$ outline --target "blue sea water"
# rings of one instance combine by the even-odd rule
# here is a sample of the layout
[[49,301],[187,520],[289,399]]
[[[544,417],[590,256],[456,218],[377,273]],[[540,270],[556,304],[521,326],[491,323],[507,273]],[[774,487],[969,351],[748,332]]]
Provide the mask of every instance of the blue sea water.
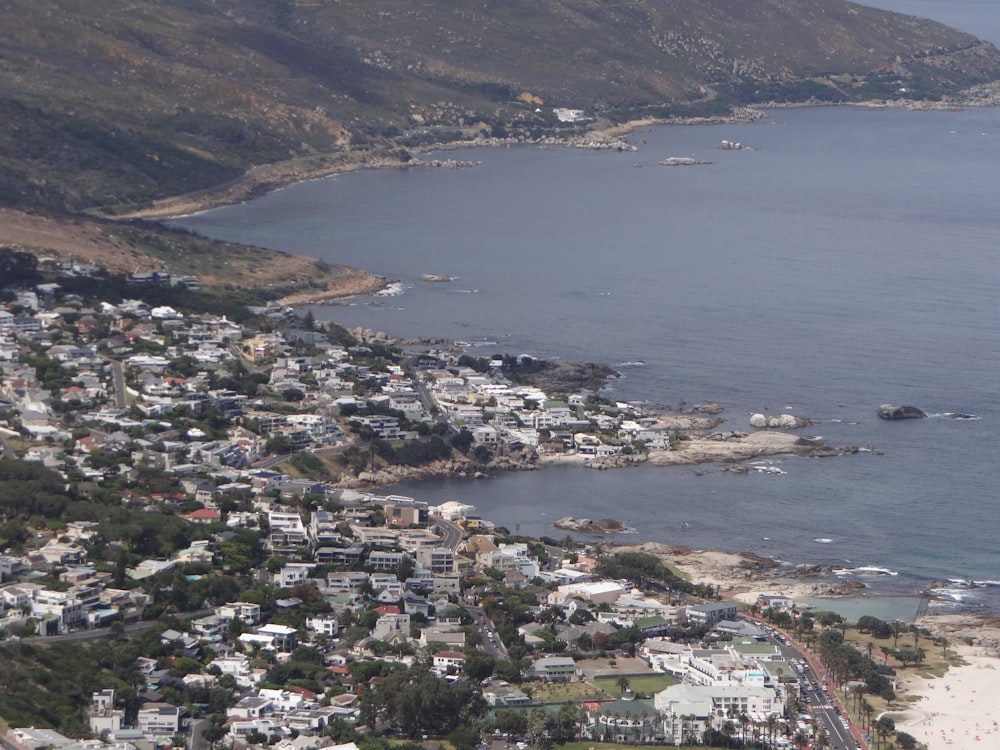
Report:
[[[297,185],[246,204],[186,218],[178,223],[200,232],[363,267],[399,281],[398,294],[312,309],[317,317],[406,337],[444,336],[468,342],[474,351],[520,353],[617,364],[623,376],[609,386],[609,396],[664,405],[715,400],[726,406],[727,428],[746,429],[748,413],[789,411],[819,421],[811,430],[833,445],[874,445],[878,451],[825,459],[775,458],[782,473],[734,474],[713,466],[631,469],[604,473],[561,467],[479,481],[435,480],[393,488],[437,503],[452,498],[475,504],[484,516],[523,533],[560,536],[551,523],[563,515],[619,518],[636,531],[623,540],[652,540],[695,547],[748,550],[789,562],[878,567],[896,574],[862,577],[873,593],[914,593],[938,580],[939,606],[1000,613],[1000,558],[997,554],[998,365],[1000,111],[923,112],[832,107],[774,110],[764,122],[748,125],[654,127],[630,136],[638,152],[617,153],[529,147],[448,152],[449,158],[483,161],[479,168],[369,171]],[[986,38],[1000,38],[986,2],[882,1],[881,6],[939,18]],[[915,404],[933,416],[925,420],[883,422],[874,413],[883,402]],[[660,167],[665,156],[693,156],[713,164],[693,167]],[[453,283],[420,282],[425,273],[450,274]],[[721,139],[743,142],[743,151],[721,151]],[[952,413],[974,414],[978,419],[950,419]]]

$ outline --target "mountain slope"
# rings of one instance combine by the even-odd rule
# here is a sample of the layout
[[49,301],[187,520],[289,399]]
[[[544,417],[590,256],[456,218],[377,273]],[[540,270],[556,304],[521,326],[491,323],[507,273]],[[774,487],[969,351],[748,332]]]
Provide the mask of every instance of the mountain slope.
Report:
[[449,2],[382,0],[87,0],[8,0],[0,6],[0,118],[0,205],[61,210],[140,205],[154,198],[218,185],[255,166],[317,153],[409,147],[465,135],[551,132],[558,124],[551,107],[578,107],[596,115],[622,119],[646,112],[662,116],[719,112],[734,104],[766,101],[853,100],[906,96],[935,98],[967,86],[1000,79],[1000,55],[994,47],[938,24],[834,0],[456,0]]

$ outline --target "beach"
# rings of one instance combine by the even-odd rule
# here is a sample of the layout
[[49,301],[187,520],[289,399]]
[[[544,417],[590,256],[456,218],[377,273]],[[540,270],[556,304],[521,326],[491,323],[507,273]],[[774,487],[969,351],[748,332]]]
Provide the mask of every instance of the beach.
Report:
[[949,747],[969,748],[973,747],[1000,748],[1000,651],[997,646],[1000,641],[1000,628],[996,619],[953,615],[933,615],[920,619],[919,624],[938,636],[948,638],[948,651],[959,655],[962,666],[952,666],[942,678],[931,678],[905,675],[900,681],[897,692],[910,706],[905,710],[887,714],[895,721],[897,731],[907,732],[932,750],[942,750]]
[[[1000,661],[996,657],[971,654],[967,657],[968,665],[951,668],[944,677],[935,679],[916,678],[908,679],[905,684],[908,696],[914,700],[913,707],[901,713],[892,712],[887,715],[894,719],[897,731],[905,731],[927,746],[929,750],[939,750],[949,746],[970,747],[976,742],[987,748],[1000,748],[1000,673]],[[962,647],[962,651],[975,647]]]

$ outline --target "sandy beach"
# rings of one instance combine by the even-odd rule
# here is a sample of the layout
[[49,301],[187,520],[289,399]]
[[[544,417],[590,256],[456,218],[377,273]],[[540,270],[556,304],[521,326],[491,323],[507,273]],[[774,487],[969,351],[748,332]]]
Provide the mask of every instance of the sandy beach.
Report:
[[933,615],[922,619],[919,624],[949,639],[949,651],[959,655],[964,664],[950,668],[944,676],[936,679],[904,675],[897,692],[911,705],[905,710],[888,714],[895,722],[897,731],[905,731],[927,746],[929,750],[943,750],[947,748],[1000,748],[1000,649],[1000,628],[996,620],[962,616]]
[[964,748],[976,747],[1000,748],[1000,662],[995,656],[976,655],[976,647],[963,646],[958,650],[971,652],[965,657],[967,665],[950,669],[944,677],[936,679],[911,678],[904,681],[906,693],[914,700],[912,707],[904,712],[887,714],[895,721],[897,731],[906,731],[932,750],[941,750],[950,746]]

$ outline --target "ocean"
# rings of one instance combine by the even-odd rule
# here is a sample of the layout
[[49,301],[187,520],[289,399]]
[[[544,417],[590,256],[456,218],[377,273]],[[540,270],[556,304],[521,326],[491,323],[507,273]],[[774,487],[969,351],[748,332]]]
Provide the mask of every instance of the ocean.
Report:
[[[747,429],[750,412],[789,412],[816,420],[804,433],[822,435],[831,446],[872,444],[876,451],[821,459],[769,458],[766,472],[737,474],[712,466],[626,469],[604,473],[563,466],[475,481],[433,480],[391,488],[436,503],[453,498],[474,504],[483,516],[524,534],[563,536],[551,523],[563,515],[619,518],[632,530],[618,539],[751,551],[787,562],[842,566],[868,585],[869,597],[899,596],[899,616],[913,615],[915,593],[934,589],[931,611],[1000,612],[1000,559],[997,554],[995,500],[1000,422],[996,383],[1000,360],[997,176],[1000,172],[1000,110],[920,111],[847,107],[769,110],[767,119],[755,124],[652,127],[629,136],[638,151],[626,153],[526,146],[446,152],[446,157],[482,162],[478,168],[367,171],[299,184],[245,204],[184,218],[176,223],[204,234],[356,265],[398,281],[390,293],[312,309],[317,318],[388,332],[398,337],[443,336],[464,342],[474,354],[510,353],[610,363],[621,372],[606,395],[666,408],[712,400],[725,405],[726,429]],[[987,2],[882,1],[881,6],[938,18],[985,38],[1000,39],[1000,28]],[[888,423],[875,417],[879,403],[918,405],[930,418]],[[667,156],[694,157],[712,164],[668,167],[658,163]],[[451,275],[450,284],[419,281],[427,273]],[[719,149],[722,139],[744,143],[739,152]]]

